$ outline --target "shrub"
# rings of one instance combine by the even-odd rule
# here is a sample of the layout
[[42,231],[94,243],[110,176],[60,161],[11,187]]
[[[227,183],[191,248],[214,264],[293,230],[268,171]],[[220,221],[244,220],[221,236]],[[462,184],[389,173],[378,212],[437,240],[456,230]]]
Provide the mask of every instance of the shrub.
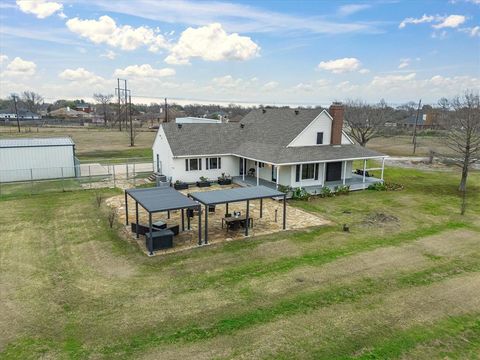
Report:
[[283,192],[283,193],[287,194],[293,189],[289,186],[279,184],[278,187],[278,191]]
[[97,208],[100,208],[101,204],[102,204],[103,198],[102,194],[98,192],[96,192],[95,195],[95,202],[97,206]]
[[335,186],[334,190],[336,194],[341,195],[348,195],[350,191],[350,186],[348,185],[341,185],[339,186]]
[[114,224],[116,217],[116,213],[115,209],[112,208],[111,207],[107,217],[110,228],[112,228]]
[[375,183],[368,186],[368,190],[381,191],[387,191],[387,187],[386,187],[385,183]]
[[300,187],[293,190],[292,197],[292,199],[299,200],[307,200],[310,196],[310,195],[305,189]]
[[328,186],[323,186],[325,187],[322,187],[320,195],[322,198],[329,197],[335,196],[334,195],[334,194]]

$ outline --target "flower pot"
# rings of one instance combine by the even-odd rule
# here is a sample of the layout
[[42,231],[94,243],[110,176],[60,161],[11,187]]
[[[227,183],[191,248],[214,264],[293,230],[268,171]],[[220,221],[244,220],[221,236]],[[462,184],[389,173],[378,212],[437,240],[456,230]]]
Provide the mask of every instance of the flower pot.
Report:
[[219,179],[218,182],[219,185],[231,185],[232,183],[232,179]]
[[212,184],[208,181],[197,181],[196,183],[197,187],[210,187],[211,185]]
[[189,188],[189,185],[186,183],[175,183],[174,185],[174,189],[179,190],[184,190]]

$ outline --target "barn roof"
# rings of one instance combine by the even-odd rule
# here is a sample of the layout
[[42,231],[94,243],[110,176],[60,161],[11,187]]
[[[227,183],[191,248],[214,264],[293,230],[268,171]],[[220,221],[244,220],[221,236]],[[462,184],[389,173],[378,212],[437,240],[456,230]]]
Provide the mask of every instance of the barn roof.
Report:
[[0,148],[30,147],[35,147],[58,146],[73,146],[75,145],[73,141],[70,137],[58,137],[56,138],[18,138],[0,139]]

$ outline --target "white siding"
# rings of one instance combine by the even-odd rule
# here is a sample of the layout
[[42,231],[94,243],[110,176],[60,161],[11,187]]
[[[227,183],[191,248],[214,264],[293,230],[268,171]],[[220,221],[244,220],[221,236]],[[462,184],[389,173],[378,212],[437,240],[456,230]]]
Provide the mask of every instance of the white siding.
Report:
[[63,177],[75,177],[75,172],[74,153],[73,146],[39,146],[35,147],[22,147],[0,148],[0,182],[31,180],[32,178],[35,180],[61,178],[63,173]]
[[298,146],[307,146],[316,145],[317,135],[318,132],[323,132],[323,144],[326,145],[330,144],[331,136],[331,132],[332,120],[330,116],[324,111],[322,111],[289,145],[293,147]]
[[[231,176],[239,176],[239,161],[237,157],[233,156],[209,156],[207,157],[194,157],[196,158],[200,158],[202,162],[202,170],[186,171],[185,158],[177,158],[173,159],[172,164],[171,172],[172,180],[174,182],[178,180],[190,183],[196,182],[202,176],[211,180],[216,180],[224,173]],[[206,169],[205,159],[211,157],[221,157],[221,169]]]
[[153,156],[154,170],[157,171],[157,155],[160,162],[160,172],[164,175],[171,177],[175,176],[173,171],[174,167],[173,160],[173,155],[171,149],[164,132],[163,128],[160,126],[154,141],[152,148],[153,152]]

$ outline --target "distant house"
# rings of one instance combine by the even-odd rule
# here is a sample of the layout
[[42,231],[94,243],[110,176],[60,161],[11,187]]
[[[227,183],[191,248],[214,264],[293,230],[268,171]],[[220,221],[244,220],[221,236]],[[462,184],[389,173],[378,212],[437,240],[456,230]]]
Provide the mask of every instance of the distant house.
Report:
[[90,113],[94,111],[94,110],[89,104],[85,103],[78,103],[80,104],[76,104],[74,110],[79,111],[81,111],[86,113]]
[[[365,189],[370,183],[383,181],[383,163],[386,155],[357,145],[343,132],[343,105],[334,102],[329,110],[317,109],[297,109],[283,108],[254,110],[245,116],[240,123],[203,124],[195,123],[176,124],[172,123],[161,124],[152,147],[156,171],[170,177],[172,181],[195,182],[201,177],[215,180],[223,174],[229,174],[238,185],[245,186],[259,184],[275,188],[282,186],[297,188],[303,188],[312,193],[319,191],[326,186],[330,188],[343,185],[349,185],[351,190]],[[379,171],[380,178],[365,177],[367,159],[377,159],[381,161],[382,167]],[[361,170],[354,170],[354,160],[362,163]]]
[[55,110],[54,110],[48,113],[49,116],[52,117],[67,119],[69,118],[74,119],[88,119],[92,118],[92,115],[88,113],[81,111],[75,110],[69,107],[65,107]]
[[440,128],[437,119],[437,113],[433,111],[428,111],[426,112],[420,112],[417,121],[417,115],[415,114],[408,117],[401,122],[400,125],[405,128],[414,128],[416,123],[417,129],[436,129]]
[[174,120],[178,124],[188,124],[186,123],[193,124],[207,124],[222,123],[222,121],[218,119],[201,118],[197,117],[179,117]]
[[[19,111],[18,109],[18,116],[19,120],[40,120],[42,117],[39,115],[30,111],[24,109],[20,109]],[[16,115],[14,111],[8,110],[0,110],[0,119],[16,121]]]

